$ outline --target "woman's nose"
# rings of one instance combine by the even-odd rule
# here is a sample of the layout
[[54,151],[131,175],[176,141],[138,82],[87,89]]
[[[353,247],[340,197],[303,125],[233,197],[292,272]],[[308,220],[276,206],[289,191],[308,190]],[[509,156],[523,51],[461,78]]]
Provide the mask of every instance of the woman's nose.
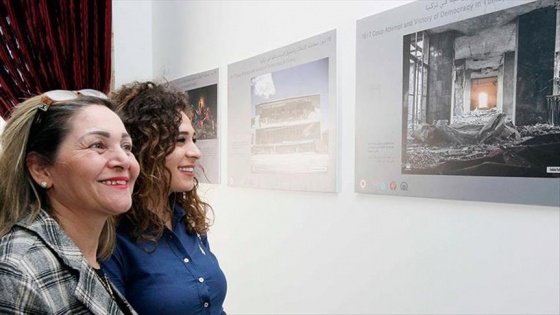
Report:
[[112,151],[112,155],[110,159],[110,166],[115,167],[122,167],[123,169],[127,169],[131,167],[132,159],[135,157],[130,152],[123,149],[123,148],[120,147]]
[[190,157],[198,159],[200,158],[202,154],[197,145],[193,142],[189,147],[187,151],[187,155]]

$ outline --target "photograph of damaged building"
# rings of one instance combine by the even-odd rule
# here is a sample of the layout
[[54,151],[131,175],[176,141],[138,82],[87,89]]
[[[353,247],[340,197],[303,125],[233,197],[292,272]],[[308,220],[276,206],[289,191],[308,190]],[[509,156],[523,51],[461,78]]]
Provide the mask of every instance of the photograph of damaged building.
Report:
[[252,94],[253,116],[251,120],[251,169],[253,173],[299,174],[314,173],[325,173],[329,170],[331,158],[329,150],[329,112],[328,108],[329,58],[321,59],[252,78]]
[[403,39],[403,139],[402,174],[428,174],[482,176],[543,177],[560,177],[560,19],[555,0],[545,0],[527,4],[407,35]]

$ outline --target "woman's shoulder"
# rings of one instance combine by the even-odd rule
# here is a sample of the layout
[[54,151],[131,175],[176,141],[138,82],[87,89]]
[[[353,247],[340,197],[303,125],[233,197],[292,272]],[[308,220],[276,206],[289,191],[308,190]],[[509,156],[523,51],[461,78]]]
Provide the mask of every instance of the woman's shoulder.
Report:
[[[46,243],[41,237],[30,230],[16,226],[0,239],[0,298],[3,303],[0,307],[0,313],[4,314],[7,309],[20,311],[26,314],[56,314],[68,313],[70,307],[78,307],[81,309],[72,309],[73,314],[84,314],[83,306],[75,300],[74,295],[78,282],[78,276],[66,266],[52,244]],[[22,296],[27,297],[22,300]]]
[[51,271],[59,269],[60,263],[58,258],[55,254],[50,246],[43,241],[43,239],[33,232],[17,226],[14,226],[11,230],[0,239],[0,274],[6,275],[13,274],[30,274],[30,276],[45,274],[45,272]]
[[43,246],[41,239],[36,234],[18,226],[13,226],[11,230],[0,238],[0,253],[1,261],[4,262],[8,257],[13,257],[19,260],[34,252],[39,248]]

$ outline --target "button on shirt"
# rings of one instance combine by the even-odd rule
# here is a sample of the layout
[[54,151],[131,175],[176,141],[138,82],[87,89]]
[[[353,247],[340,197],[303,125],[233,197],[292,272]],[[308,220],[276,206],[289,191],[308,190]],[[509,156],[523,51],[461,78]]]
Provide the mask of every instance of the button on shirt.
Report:
[[225,314],[222,307],[227,290],[226,279],[215,256],[210,250],[206,236],[189,235],[182,220],[186,217],[183,209],[177,206],[174,209],[173,232],[166,228],[162,236],[156,243],[142,240],[137,243],[130,238],[131,223],[124,219],[117,229],[117,242],[115,250],[111,258],[102,263],[104,269],[113,282],[139,314],[195,314],[216,315]]

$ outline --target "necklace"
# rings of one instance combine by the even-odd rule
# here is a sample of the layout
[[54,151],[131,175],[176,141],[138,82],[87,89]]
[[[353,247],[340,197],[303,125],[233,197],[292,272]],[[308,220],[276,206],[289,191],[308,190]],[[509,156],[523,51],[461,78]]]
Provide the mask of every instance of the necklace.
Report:
[[109,294],[114,301],[115,299],[114,293],[111,287],[110,282],[107,276],[102,270],[103,269],[94,269],[95,273],[102,284]]

